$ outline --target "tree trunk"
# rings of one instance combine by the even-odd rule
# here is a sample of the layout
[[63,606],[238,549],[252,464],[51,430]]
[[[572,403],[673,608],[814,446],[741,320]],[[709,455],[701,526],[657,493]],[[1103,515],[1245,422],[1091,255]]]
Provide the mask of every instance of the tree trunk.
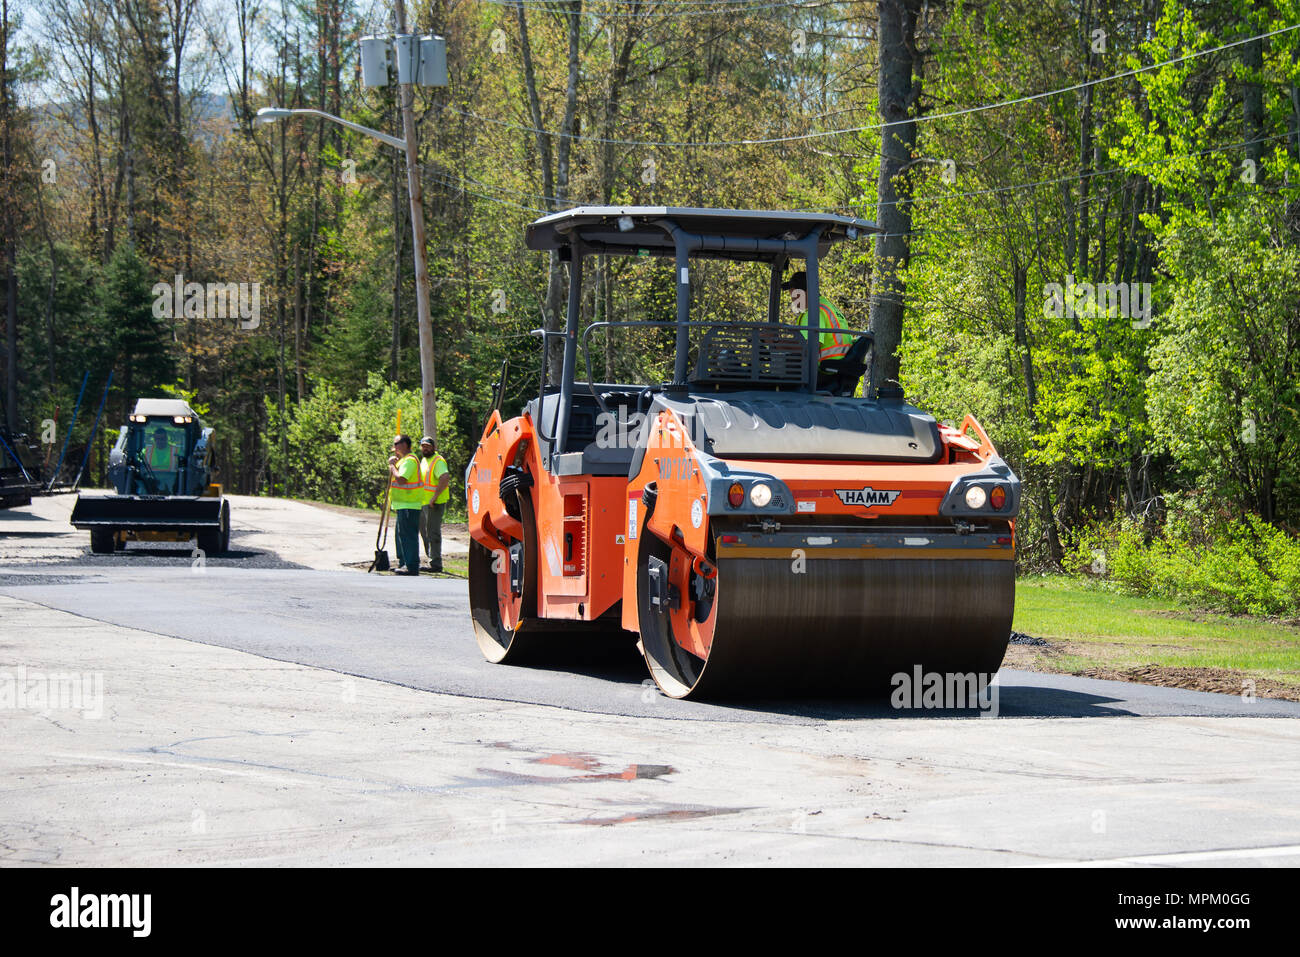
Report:
[[[564,117],[559,135],[558,158],[553,168],[553,152],[550,134],[545,131],[528,35],[527,16],[523,0],[516,0],[516,14],[520,32],[525,88],[538,149],[544,195],[543,202],[548,211],[555,211],[559,204],[566,202],[573,129],[575,120],[579,71],[581,0],[568,0],[564,14],[568,28],[568,68]],[[550,256],[544,311],[544,327],[551,332],[559,331],[563,325],[560,312],[564,281],[558,252],[553,251]],[[561,336],[549,336],[548,341],[548,366],[551,382],[556,385],[560,378],[564,345]]]
[[[1078,232],[1076,241],[1078,281],[1089,281],[1090,225],[1091,166],[1093,155],[1093,86],[1087,86],[1082,91],[1079,150],[1080,191]],[[1085,66],[1085,81],[1091,78],[1094,56],[1091,51],[1090,36],[1092,19],[1091,12],[1091,3],[1085,2],[1080,15],[1080,30]]]
[[302,357],[302,335],[303,303],[300,256],[299,248],[295,247],[294,256],[294,319],[295,323],[294,334],[295,367],[296,377],[296,396],[299,403],[305,398],[305,387]]
[[[401,157],[394,153],[392,170],[393,182],[393,210],[395,227],[393,303],[390,354],[390,382],[398,383],[400,351],[401,301],[403,248],[406,231],[403,211],[406,205],[401,180]],[[395,100],[395,115],[397,109]]]
[[[1261,142],[1264,135],[1264,105],[1263,90],[1260,78],[1263,68],[1263,40],[1255,39],[1243,45],[1242,50],[1243,65],[1249,73],[1243,87],[1243,140],[1246,144],[1244,155],[1258,166],[1263,158],[1265,143]],[[1263,171],[1257,169],[1257,175]]]
[[883,128],[878,186],[878,224],[883,231],[875,240],[875,279],[870,308],[870,326],[875,336],[874,379],[878,385],[899,379],[899,351],[904,311],[904,286],[901,274],[910,257],[911,219],[910,167],[915,153],[917,132],[914,111],[921,89],[921,64],[915,41],[920,0],[878,0],[880,46],[878,91],[880,118],[889,125]]

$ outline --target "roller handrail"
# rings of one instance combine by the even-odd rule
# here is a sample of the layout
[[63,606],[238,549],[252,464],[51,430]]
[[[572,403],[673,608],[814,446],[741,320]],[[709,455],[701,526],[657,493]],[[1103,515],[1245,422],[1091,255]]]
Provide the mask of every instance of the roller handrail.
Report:
[[[542,418],[544,402],[546,374],[548,365],[549,349],[548,337],[553,336],[563,337],[564,333],[560,331],[552,331],[541,328],[530,330],[530,334],[542,340],[542,360],[540,366],[538,404],[538,418],[535,424],[541,439],[549,444],[554,442],[554,434],[548,436],[542,424]],[[559,412],[559,405],[558,400],[552,423],[552,430],[557,425]]]
[[[598,328],[632,328],[655,327],[676,329],[679,324],[675,321],[623,320],[625,321],[602,321],[589,324],[584,331],[581,338],[589,389],[602,413],[609,415],[610,411],[596,390],[592,375],[590,351],[588,339],[592,331]],[[733,328],[787,330],[806,330],[807,326],[794,325],[782,323],[748,323],[725,320],[687,322],[687,327],[710,328]],[[872,336],[874,342],[874,336],[869,330],[839,329],[840,333],[854,337],[865,336]]]

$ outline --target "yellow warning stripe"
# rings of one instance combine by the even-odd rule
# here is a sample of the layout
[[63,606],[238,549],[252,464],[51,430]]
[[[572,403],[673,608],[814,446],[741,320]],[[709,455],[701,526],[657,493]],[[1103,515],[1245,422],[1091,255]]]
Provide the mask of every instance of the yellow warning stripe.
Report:
[[795,557],[792,553],[797,549],[804,552],[803,558],[812,559],[958,559],[1014,560],[1014,550],[1008,547],[985,549],[938,549],[922,547],[887,548],[861,547],[833,548],[799,545],[788,548],[756,547],[733,545],[718,545],[716,551],[718,558],[728,557],[790,560]]

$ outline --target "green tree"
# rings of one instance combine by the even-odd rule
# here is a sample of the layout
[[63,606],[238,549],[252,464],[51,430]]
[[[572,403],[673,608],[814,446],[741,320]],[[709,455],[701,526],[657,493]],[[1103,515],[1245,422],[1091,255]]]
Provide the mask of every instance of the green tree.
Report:
[[[1164,260],[1172,275],[1173,300],[1162,316],[1163,334],[1152,350],[1149,401],[1156,440],[1188,473],[1190,482],[1215,499],[1227,499],[1269,521],[1297,518],[1297,477],[1300,473],[1300,252],[1276,205],[1256,196],[1238,199],[1211,222],[1184,221],[1164,239]],[[1288,515],[1279,514],[1284,502]]]
[[153,283],[144,261],[130,243],[122,243],[117,247],[105,268],[100,289],[98,318],[101,340],[110,345],[115,381],[119,384],[122,416],[126,416],[135,398],[149,394],[158,394],[162,385],[172,383],[176,377],[175,364],[169,350],[170,330],[155,314],[155,298],[152,292]]

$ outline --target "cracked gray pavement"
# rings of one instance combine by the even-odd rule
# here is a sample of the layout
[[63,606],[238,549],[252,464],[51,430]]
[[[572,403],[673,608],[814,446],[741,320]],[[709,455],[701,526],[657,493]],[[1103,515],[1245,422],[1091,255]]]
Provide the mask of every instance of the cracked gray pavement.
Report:
[[583,712],[560,707],[439,694],[92,620],[5,595],[0,600],[4,670],[103,674],[102,718],[75,711],[0,710],[0,861],[9,865],[456,864],[792,864],[1029,865],[1074,862],[1300,864],[1300,723],[1290,718],[1157,717],[832,719],[795,722],[690,720]]
[[1010,671],[1001,676],[1000,717],[900,716],[879,705],[826,702],[755,702],[727,705],[670,701],[644,686],[644,671],[630,656],[548,669],[493,666],[482,661],[470,636],[463,582],[402,580],[304,567],[210,567],[196,574],[183,549],[139,563],[63,558],[53,567],[20,560],[0,563],[0,682],[24,669],[28,682],[63,673],[102,681],[102,701],[0,707],[0,865],[686,865],[690,864],[921,865],[1293,866],[1300,863],[1300,705]]

